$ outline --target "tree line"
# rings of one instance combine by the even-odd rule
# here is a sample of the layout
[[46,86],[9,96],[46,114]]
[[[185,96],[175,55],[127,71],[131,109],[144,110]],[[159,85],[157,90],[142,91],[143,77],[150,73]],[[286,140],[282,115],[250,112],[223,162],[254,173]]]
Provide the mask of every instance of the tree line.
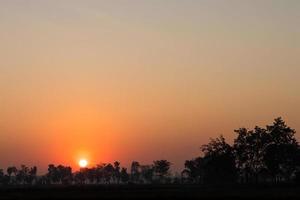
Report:
[[228,144],[222,135],[216,139],[212,139],[209,143],[201,146],[202,155],[191,160],[186,160],[184,164],[184,170],[179,174],[172,174],[170,169],[172,164],[166,160],[157,160],[148,165],[143,165],[136,161],[132,161],[130,171],[126,168],[121,166],[119,162],[100,164],[94,167],[88,168],[82,168],[78,171],[72,172],[72,167],[60,165],[56,166],[51,163],[48,167],[48,172],[42,176],[37,176],[37,167],[29,167],[22,165],[19,169],[14,166],[7,168],[6,172],[0,168],[0,185],[47,185],[56,184],[60,185],[85,184],[233,184],[237,183],[241,184],[278,183],[289,183],[300,182],[300,148],[295,136],[295,130],[286,125],[282,118],[276,118],[272,124],[262,128],[257,126],[252,130],[242,128],[235,130],[236,136],[232,145]]

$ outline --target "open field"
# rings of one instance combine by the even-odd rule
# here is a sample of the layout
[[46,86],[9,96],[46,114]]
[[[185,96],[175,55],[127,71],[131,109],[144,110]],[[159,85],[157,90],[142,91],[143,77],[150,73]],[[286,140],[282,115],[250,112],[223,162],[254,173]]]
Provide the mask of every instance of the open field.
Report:
[[15,188],[0,188],[0,200],[13,199],[164,199],[168,198],[175,199],[259,199],[300,199],[300,186],[284,186],[272,187],[268,186],[252,187],[241,186],[233,187],[210,187],[182,185],[162,185],[158,186],[148,185],[139,185],[113,186],[71,186],[67,187],[55,186],[51,187]]

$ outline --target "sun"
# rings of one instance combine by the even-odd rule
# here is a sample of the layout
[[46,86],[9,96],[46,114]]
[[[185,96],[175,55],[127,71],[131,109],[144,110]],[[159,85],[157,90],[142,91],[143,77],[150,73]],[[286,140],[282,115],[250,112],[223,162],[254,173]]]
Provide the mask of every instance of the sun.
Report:
[[89,162],[85,159],[80,159],[78,163],[81,168],[83,168],[87,167],[88,163]]

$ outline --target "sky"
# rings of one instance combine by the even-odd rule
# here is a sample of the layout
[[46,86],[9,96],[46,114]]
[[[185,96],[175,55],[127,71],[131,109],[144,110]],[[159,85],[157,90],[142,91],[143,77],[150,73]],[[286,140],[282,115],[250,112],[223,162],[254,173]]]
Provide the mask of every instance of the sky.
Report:
[[300,1],[293,0],[150,0],[0,0],[0,169],[12,165],[37,165],[41,171],[45,171],[49,163],[69,165],[76,169],[78,160],[83,157],[88,160],[90,165],[118,160],[127,167],[133,159],[146,164],[158,159],[167,159],[172,162],[174,171],[182,169],[184,161],[200,155],[200,146],[223,133],[230,144],[235,136],[233,130],[241,127],[252,128],[256,125],[263,126],[272,123],[273,119],[280,116],[294,129],[300,130]]

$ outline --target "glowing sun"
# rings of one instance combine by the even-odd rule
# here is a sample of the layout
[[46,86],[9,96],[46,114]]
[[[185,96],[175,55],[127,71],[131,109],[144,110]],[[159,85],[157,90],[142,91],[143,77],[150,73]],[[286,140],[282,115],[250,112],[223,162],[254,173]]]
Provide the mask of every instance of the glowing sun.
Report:
[[88,163],[89,162],[85,159],[81,159],[81,161],[80,159],[78,163],[81,168],[83,168],[87,167]]

